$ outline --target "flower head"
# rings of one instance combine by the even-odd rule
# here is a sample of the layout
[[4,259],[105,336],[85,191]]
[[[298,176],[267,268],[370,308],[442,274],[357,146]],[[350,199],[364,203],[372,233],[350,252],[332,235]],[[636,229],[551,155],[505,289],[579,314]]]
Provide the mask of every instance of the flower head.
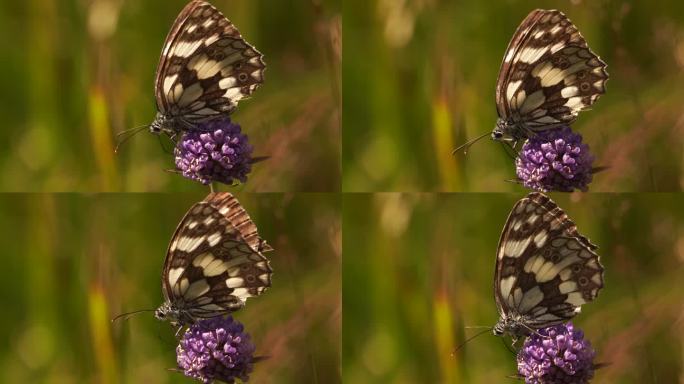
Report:
[[247,135],[242,134],[240,126],[231,122],[229,118],[216,119],[199,125],[197,130],[185,132],[178,142],[174,151],[176,167],[187,178],[198,181],[204,184],[208,184],[215,181],[231,185],[236,180],[243,183],[247,181],[247,176],[251,169],[252,159],[251,154],[253,149],[249,143]]
[[558,128],[538,133],[526,141],[516,160],[516,171],[518,178],[525,187],[545,192],[552,191],[571,192],[576,189],[586,191],[592,179],[592,165],[594,158],[590,152],[588,145],[582,143],[582,136],[574,133],[567,125]]
[[583,339],[583,332],[575,328],[570,322],[538,330],[538,334],[532,333],[526,340],[522,348],[517,355],[518,372],[525,380],[526,384],[546,384],[550,383],[559,384],[565,383],[582,384],[588,383],[593,376],[594,368],[593,361],[595,354],[589,341]]
[[231,316],[223,317],[219,316],[210,319],[202,320],[194,324],[185,332],[176,349],[178,367],[183,370],[185,375],[199,380],[205,383],[212,383],[214,379],[232,383],[238,378],[244,382],[248,382],[248,374],[252,371],[254,360],[253,356],[255,348],[248,334],[243,331],[243,324],[233,320]]

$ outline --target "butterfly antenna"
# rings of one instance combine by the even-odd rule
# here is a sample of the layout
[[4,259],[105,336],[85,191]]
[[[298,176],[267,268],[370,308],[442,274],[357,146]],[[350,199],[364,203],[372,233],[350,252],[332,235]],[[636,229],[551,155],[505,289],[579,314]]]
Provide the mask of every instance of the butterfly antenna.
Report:
[[467,154],[468,149],[476,142],[485,137],[491,134],[488,132],[469,141],[465,143],[454,149],[450,154],[454,155],[463,148],[463,151],[464,155]]
[[460,344],[452,351],[451,356],[455,357],[456,353],[467,343],[473,339],[481,335],[491,331],[493,327],[483,327],[487,329],[485,329],[470,337]]
[[149,127],[149,125],[144,125],[136,127],[117,133],[115,137],[117,142],[114,152],[117,153],[121,145],[127,141],[141,131]]
[[152,309],[142,309],[144,310],[139,310],[121,314],[117,316],[112,319],[111,320],[112,324],[120,319],[126,320],[134,315],[145,312],[153,312],[156,310]]

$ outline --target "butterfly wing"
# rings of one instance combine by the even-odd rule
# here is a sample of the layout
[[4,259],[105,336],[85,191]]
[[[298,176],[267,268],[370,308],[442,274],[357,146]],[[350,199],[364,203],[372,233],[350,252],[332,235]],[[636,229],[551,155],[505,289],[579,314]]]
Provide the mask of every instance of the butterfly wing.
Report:
[[166,39],[156,73],[155,92],[158,111],[164,116],[179,117],[188,122],[195,123],[209,120],[221,114],[231,113],[237,106],[238,101],[252,93],[263,81],[264,64],[261,53],[244,40],[233,24],[219,11],[209,3],[199,0],[194,0],[183,9],[174,23]]
[[544,194],[534,192],[517,202],[513,208],[505,225],[499,243],[495,273],[494,286],[495,298],[500,315],[515,318],[519,315],[527,319],[524,325],[536,329],[545,327],[566,321],[579,313],[581,305],[595,299],[603,285],[603,268],[595,251],[597,247],[586,238],[578,233],[576,226],[558,206]]
[[[196,204],[188,211],[176,230],[168,249],[162,276],[162,286],[165,299],[179,308],[192,319],[212,317],[240,309],[244,304],[247,298],[257,296],[270,286],[272,270],[268,261],[259,250],[252,248],[246,238],[227,216],[230,211],[242,211],[241,217],[246,221],[241,226],[250,228],[254,226],[242,207],[236,208],[237,200],[228,193],[211,194],[203,201]],[[250,239],[258,239],[265,244],[254,231]]]
[[605,92],[605,83],[608,78],[605,63],[588,48],[585,40],[574,25],[562,12],[555,10],[535,10],[530,13],[517,29],[506,51],[500,70],[496,88],[496,104],[500,119],[519,121],[531,130],[538,130],[562,123],[572,123],[580,111],[590,106]]
[[251,248],[258,252],[266,252],[274,250],[269,244],[258,235],[257,228],[245,210],[231,193],[211,193],[203,200],[213,206],[221,207],[220,212],[239,232],[242,237]]

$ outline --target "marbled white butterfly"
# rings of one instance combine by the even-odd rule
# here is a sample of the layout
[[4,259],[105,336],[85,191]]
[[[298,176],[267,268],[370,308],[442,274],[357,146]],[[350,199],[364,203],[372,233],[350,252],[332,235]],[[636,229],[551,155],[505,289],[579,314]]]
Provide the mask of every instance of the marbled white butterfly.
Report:
[[265,67],[262,54],[244,40],[234,25],[209,3],[199,0],[192,0],[181,12],[175,21],[165,41],[156,74],[155,93],[158,113],[149,130],[154,133],[163,132],[173,137],[180,132],[197,129],[197,124],[224,115],[230,114],[236,109],[238,101],[252,93],[263,81],[263,74]]
[[228,193],[211,193],[204,200],[193,205],[183,218],[172,237],[164,264],[162,276],[162,288],[165,301],[155,312],[155,317],[161,320],[168,320],[175,326],[182,326],[194,323],[197,319],[214,317],[238,310],[244,306],[247,298],[257,296],[271,285],[272,268],[263,253],[273,249],[257,234],[257,228],[235,197]]
[[608,78],[605,63],[589,49],[585,40],[578,30],[562,12],[555,10],[538,10],[531,12],[518,27],[507,48],[500,70],[496,87],[496,105],[499,118],[491,135],[493,139],[516,142],[525,139],[537,132],[573,122],[581,110],[585,109],[595,102],[597,98],[605,92],[605,83]]
[[576,226],[558,206],[544,194],[535,192],[517,202],[513,208],[504,227],[499,243],[494,280],[494,294],[500,318],[492,330],[495,335],[509,334],[515,340],[539,329],[567,321],[579,313],[582,305],[595,299],[603,285],[603,268],[595,251],[598,247],[577,232]]

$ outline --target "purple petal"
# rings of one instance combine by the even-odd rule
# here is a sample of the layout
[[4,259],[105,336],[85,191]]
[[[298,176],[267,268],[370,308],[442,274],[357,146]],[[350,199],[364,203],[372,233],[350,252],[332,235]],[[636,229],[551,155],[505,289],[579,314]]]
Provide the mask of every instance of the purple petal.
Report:
[[249,143],[247,135],[242,135],[240,126],[232,123],[229,119],[216,119],[200,125],[197,130],[186,132],[179,141],[175,149],[175,159],[176,167],[186,177],[206,184],[215,181],[232,184],[234,179],[246,182],[247,176],[251,170],[252,155],[252,147]]

